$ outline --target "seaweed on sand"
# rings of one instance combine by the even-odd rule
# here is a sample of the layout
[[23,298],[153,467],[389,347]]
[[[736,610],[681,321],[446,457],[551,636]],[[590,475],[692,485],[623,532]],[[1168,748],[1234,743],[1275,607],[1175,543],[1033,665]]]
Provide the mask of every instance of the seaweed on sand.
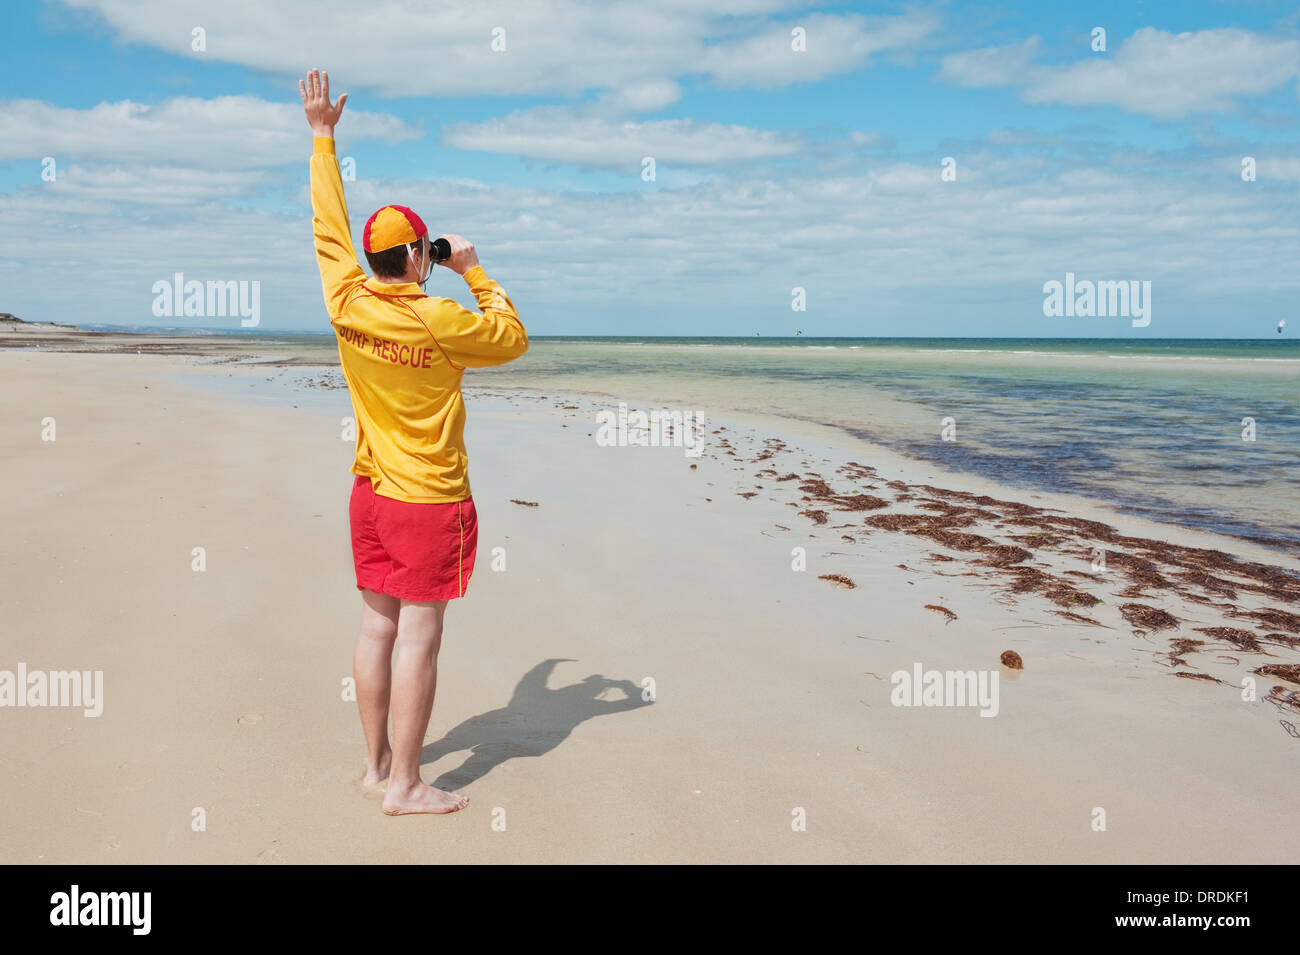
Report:
[[1175,628],[1179,622],[1172,614],[1160,609],[1137,603],[1126,603],[1119,606],[1119,611],[1126,621],[1136,626],[1149,630],[1161,630]]

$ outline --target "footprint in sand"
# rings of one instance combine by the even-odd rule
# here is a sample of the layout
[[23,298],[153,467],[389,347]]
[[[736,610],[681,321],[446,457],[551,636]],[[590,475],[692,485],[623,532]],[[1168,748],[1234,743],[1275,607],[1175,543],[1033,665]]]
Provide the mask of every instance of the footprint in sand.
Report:
[[370,799],[381,798],[386,794],[387,784],[387,779],[382,780],[373,786],[367,786],[364,782],[365,772],[364,770],[352,778],[353,784],[361,791],[363,796]]
[[255,725],[260,722],[263,718],[260,714],[247,714],[240,716],[237,720],[237,724],[246,726]]
[[280,844],[278,840],[272,840],[271,845],[267,848],[260,851],[257,856],[257,860],[264,864],[275,864],[280,862],[278,850]]

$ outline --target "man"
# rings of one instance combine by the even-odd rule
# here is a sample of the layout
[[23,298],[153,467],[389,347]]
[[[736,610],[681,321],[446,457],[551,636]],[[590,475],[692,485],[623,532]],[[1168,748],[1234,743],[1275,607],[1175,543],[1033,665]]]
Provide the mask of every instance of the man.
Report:
[[[330,103],[328,75],[313,69],[299,85],[304,108],[315,138],[310,173],[316,251],[324,293],[357,421],[354,481],[349,510],[356,581],[363,603],[362,625],[354,659],[357,700],[369,754],[363,784],[374,788],[387,781],[382,807],[386,815],[457,812],[469,799],[425,784],[420,777],[420,755],[434,700],[444,613],[449,600],[464,595],[474,566],[477,530],[463,438],[465,411],[460,385],[463,369],[506,363],[527,351],[528,337],[508,296],[480,267],[473,245],[459,235],[445,235],[451,254],[442,263],[465,278],[482,312],[471,311],[449,299],[427,297],[422,290],[432,268],[431,241],[423,221],[405,206],[386,206],[369,217],[362,244],[374,277],[367,279],[355,256],[333,135],[348,94]],[[393,726],[391,747],[388,734],[390,700]]]

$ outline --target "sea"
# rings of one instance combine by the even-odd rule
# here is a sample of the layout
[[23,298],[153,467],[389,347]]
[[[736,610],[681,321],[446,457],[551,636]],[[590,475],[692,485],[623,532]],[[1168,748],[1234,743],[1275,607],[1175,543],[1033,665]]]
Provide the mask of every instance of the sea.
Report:
[[[1280,336],[1239,340],[868,338],[776,338],[534,337],[525,357],[503,367],[468,370],[464,384],[601,394],[615,400],[652,399],[671,409],[725,409],[769,414],[828,425],[907,455],[1023,488],[1083,494],[1148,518],[1252,539],[1288,550],[1300,548],[1300,340]],[[277,336],[276,348],[336,362],[333,335]],[[271,335],[237,335],[264,354]]]

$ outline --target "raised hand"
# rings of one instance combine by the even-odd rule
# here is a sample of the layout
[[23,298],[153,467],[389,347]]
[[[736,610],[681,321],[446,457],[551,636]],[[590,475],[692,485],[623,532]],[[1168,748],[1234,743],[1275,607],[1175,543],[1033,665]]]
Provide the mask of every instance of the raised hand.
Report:
[[299,84],[300,92],[307,120],[315,136],[324,137],[333,137],[335,127],[342,113],[348,94],[341,94],[336,105],[330,103],[328,72],[324,73],[317,69],[312,69]]

